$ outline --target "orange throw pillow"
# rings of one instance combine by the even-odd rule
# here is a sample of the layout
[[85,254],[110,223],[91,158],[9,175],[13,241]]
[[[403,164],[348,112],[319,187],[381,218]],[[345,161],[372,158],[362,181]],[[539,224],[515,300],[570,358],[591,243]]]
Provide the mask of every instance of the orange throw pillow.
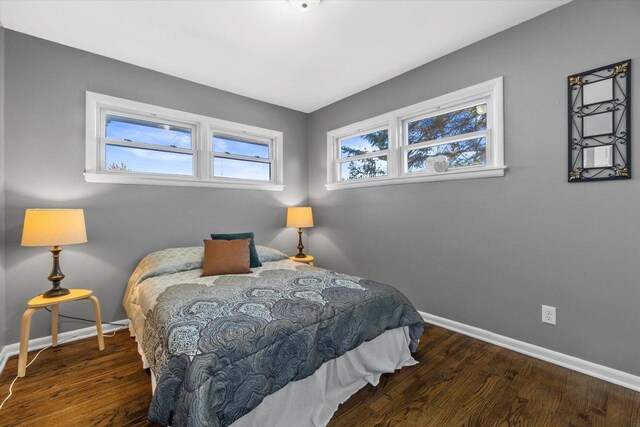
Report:
[[205,249],[204,250],[204,255],[202,277],[207,276],[230,274],[242,274],[251,273],[250,264],[250,256],[249,247],[252,239],[238,239],[236,240],[204,240]]

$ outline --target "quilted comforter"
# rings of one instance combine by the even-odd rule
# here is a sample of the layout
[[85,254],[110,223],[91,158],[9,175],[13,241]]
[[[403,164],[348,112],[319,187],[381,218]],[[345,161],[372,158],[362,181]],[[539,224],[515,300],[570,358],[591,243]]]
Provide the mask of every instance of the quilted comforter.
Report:
[[289,383],[312,375],[323,363],[338,357],[390,329],[410,326],[411,352],[415,350],[423,330],[422,319],[406,297],[393,287],[372,281],[284,260],[266,263],[251,274],[201,277],[201,248],[177,248],[151,254],[140,263],[130,280],[125,300],[139,305],[145,314],[143,348],[144,356],[158,381],[149,413],[149,420],[172,426],[227,426],[252,410],[267,396]]

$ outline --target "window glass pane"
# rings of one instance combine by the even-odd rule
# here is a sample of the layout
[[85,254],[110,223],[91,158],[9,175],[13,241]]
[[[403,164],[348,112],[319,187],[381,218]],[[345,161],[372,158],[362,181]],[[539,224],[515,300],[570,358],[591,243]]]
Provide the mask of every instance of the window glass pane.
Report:
[[261,158],[269,159],[269,146],[267,145],[233,138],[221,135],[214,135],[212,138],[212,150],[216,152]]
[[106,117],[106,133],[105,137],[112,140],[151,144],[178,148],[191,149],[192,145],[192,131],[190,128],[143,120],[124,117],[108,114]]
[[156,150],[117,146],[115,145],[106,145],[106,159],[105,166],[108,171],[128,173],[137,172],[166,174],[183,175],[193,175],[193,163],[191,154],[176,153]]
[[424,172],[428,170],[426,159],[432,156],[443,155],[447,157],[450,169],[458,167],[481,165],[486,164],[486,139],[483,137],[470,140],[459,141],[454,143],[444,144],[418,149],[408,151],[408,172]]
[[375,157],[344,162],[340,164],[340,180],[350,180],[387,175],[387,156],[381,156]]
[[270,163],[241,160],[217,157],[214,157],[214,163],[213,168],[215,177],[220,177],[246,179],[265,181],[270,181],[271,177],[270,170],[271,168]]
[[340,141],[340,157],[342,158],[354,156],[386,149],[388,148],[388,129],[382,130],[359,136],[348,138]]
[[412,144],[479,131],[486,130],[487,122],[486,112],[487,108],[486,103],[475,106],[455,111],[414,121],[408,122],[408,144]]

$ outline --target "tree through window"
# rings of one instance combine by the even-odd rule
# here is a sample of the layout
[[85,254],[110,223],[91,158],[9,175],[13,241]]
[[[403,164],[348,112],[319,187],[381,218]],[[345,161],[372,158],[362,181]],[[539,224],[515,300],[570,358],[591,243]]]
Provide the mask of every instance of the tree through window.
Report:
[[494,79],[466,88],[336,129],[327,133],[327,189],[332,190],[340,188],[373,186],[409,182],[436,181],[500,176],[504,176],[503,77]]
[[379,155],[385,153],[388,148],[389,133],[388,128],[368,133],[354,136],[343,139],[340,143],[340,156],[342,159],[354,157],[358,159],[341,162],[340,169],[340,180],[349,180],[382,176],[387,175],[387,155]]
[[[464,139],[464,135],[471,134],[487,130],[487,105],[485,103],[438,115],[435,115],[407,122],[407,144],[411,146],[419,143],[423,148],[407,150],[407,173],[427,171],[427,157],[444,155],[447,159],[451,168],[473,166],[486,164],[486,136]],[[439,143],[439,139],[453,142]]]

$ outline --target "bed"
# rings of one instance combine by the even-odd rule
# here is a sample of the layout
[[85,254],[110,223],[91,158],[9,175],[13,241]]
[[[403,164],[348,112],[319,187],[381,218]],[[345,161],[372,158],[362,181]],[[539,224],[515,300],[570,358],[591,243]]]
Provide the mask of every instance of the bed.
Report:
[[423,331],[422,319],[406,297],[393,287],[372,281],[290,261],[285,255],[269,248],[258,246],[258,253],[264,264],[249,274],[201,277],[203,247],[171,248],[149,254],[139,264],[130,278],[124,298],[124,306],[145,367],[151,369],[153,396],[148,420],[171,426],[325,426],[339,405],[367,383],[377,384],[381,374],[418,363],[412,357]]

